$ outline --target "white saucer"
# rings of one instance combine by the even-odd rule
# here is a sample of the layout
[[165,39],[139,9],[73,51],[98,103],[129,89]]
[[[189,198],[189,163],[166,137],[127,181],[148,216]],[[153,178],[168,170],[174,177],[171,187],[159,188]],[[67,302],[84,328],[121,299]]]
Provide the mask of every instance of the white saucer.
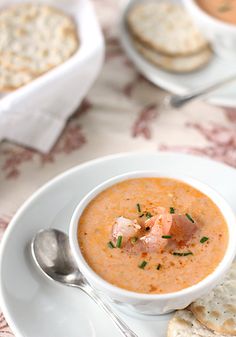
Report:
[[[29,253],[29,243],[31,239],[39,229],[51,227],[60,229],[68,232],[68,226],[72,212],[79,200],[92,188],[99,183],[115,175],[135,170],[159,170],[163,171],[174,166],[177,172],[181,172],[202,180],[220,192],[230,204],[236,212],[236,200],[235,196],[236,184],[236,170],[223,164],[193,156],[179,154],[155,153],[147,154],[137,153],[111,156],[92,161],[74,168],[57,177],[39,190],[25,203],[17,213],[8,228],[2,243],[0,266],[1,272],[0,289],[2,309],[13,331],[17,337],[102,337],[107,336],[120,337],[121,335],[103,312],[84,294],[79,290],[65,287],[47,280],[35,267]],[[120,314],[138,336],[153,337],[166,337],[166,330],[170,315],[142,319]]]
[[[234,73],[236,76],[236,63],[234,59],[227,60],[221,59],[217,56],[214,56],[210,63],[205,67],[198,71],[187,74],[176,74],[165,71],[149,63],[141,54],[137,52],[133,44],[128,31],[125,18],[130,7],[135,2],[139,2],[144,0],[130,0],[123,11],[119,27],[121,44],[129,57],[143,75],[154,84],[176,94],[183,94],[187,92],[190,92],[195,89],[198,89],[216,82],[224,78],[231,77]],[[205,100],[218,105],[236,107],[236,97],[235,93],[236,87],[236,81],[226,85],[208,96]]]

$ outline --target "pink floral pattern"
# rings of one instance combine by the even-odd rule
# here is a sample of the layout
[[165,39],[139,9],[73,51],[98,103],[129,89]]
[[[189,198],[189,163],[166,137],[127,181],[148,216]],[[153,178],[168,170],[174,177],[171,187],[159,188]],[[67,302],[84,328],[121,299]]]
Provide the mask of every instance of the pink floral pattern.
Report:
[[234,124],[236,124],[236,108],[232,108],[227,107],[223,108],[223,110],[225,114],[229,121],[233,123]]
[[206,126],[198,123],[187,123],[187,126],[195,129],[200,132],[205,139],[209,141],[210,145],[202,147],[180,146],[172,146],[162,145],[158,148],[163,151],[177,151],[182,152],[199,155],[207,156],[213,159],[221,161],[229,165],[236,167],[236,129],[229,127],[225,127],[215,124],[210,124]]
[[69,124],[68,125],[65,130],[61,137],[49,154],[42,154],[40,155],[41,163],[45,164],[49,162],[55,162],[57,154],[69,154],[74,151],[77,150],[86,143],[86,139],[82,131],[81,125],[77,125]]
[[[216,108],[201,102],[191,104],[185,109],[167,111],[163,109],[161,102],[166,93],[146,80],[137,70],[122,50],[117,33],[118,14],[121,6],[126,0],[93,0],[105,37],[106,47],[105,64],[98,79],[79,108],[69,120],[60,138],[50,153],[45,155],[12,143],[6,142],[0,144],[0,240],[12,216],[23,201],[40,185],[47,181],[57,174],[73,166],[90,159],[115,152],[132,151],[140,147],[165,151],[178,151],[210,157],[236,167],[236,108]],[[0,314],[0,337],[14,336],[11,331],[2,314]],[[13,193],[16,188],[18,193]]]
[[33,151],[27,149],[9,146],[10,147],[3,148],[1,152],[1,156],[2,154],[5,158],[5,160],[3,163],[2,167],[2,171],[7,175],[4,176],[8,179],[10,179],[17,178],[19,174],[19,167],[20,167],[22,163],[30,161],[33,159]]
[[10,328],[4,317],[2,313],[0,313],[0,337],[5,337],[14,336],[10,329]]
[[7,216],[5,217],[0,218],[0,240],[1,240],[4,233],[10,221],[10,217]]
[[135,121],[132,132],[133,137],[143,136],[143,137],[147,139],[151,139],[151,127],[150,127],[153,121],[157,118],[158,114],[159,113],[156,105],[152,104],[143,108],[139,114],[138,119]]
[[[10,329],[10,328],[3,315],[4,314],[0,312],[0,337],[6,337],[13,336],[13,334]],[[2,218],[0,218],[0,241],[2,238],[3,234],[7,227],[10,220],[10,218],[6,217]]]
[[124,55],[121,48],[120,43],[118,38],[114,37],[107,37],[106,41],[107,45],[108,49],[107,47],[105,58],[106,61],[110,61],[112,59],[117,57],[124,56]]
[[[123,89],[123,93],[128,97],[132,97],[132,93],[135,88],[137,84],[137,82],[146,81],[146,80],[141,74],[137,73],[133,80],[132,80],[125,85]],[[129,60],[125,60],[124,64],[128,67],[131,67],[132,69],[133,65],[130,62]]]

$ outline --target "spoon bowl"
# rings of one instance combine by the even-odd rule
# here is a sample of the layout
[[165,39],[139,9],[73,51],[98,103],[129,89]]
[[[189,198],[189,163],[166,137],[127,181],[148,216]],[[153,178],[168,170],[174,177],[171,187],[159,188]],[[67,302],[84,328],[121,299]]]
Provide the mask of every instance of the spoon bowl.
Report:
[[46,229],[38,232],[33,239],[31,245],[31,250],[33,258],[36,264],[43,273],[52,280],[62,283],[69,286],[77,286],[81,285],[85,283],[85,279],[78,269],[75,261],[72,255],[69,243],[68,236],[64,233],[58,230],[53,229]]
[[38,232],[32,240],[31,245],[31,253],[36,265],[49,279],[68,286],[77,287],[87,294],[108,314],[120,331],[125,337],[138,337],[121,319],[113,310],[96,292],[90,285],[78,268],[71,252],[68,235],[56,229],[46,229]]

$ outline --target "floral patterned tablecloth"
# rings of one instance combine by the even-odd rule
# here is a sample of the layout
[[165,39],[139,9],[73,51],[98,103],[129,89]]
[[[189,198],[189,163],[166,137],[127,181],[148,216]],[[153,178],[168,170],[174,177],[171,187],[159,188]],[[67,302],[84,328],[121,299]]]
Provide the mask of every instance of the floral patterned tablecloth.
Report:
[[[159,151],[178,151],[196,154],[210,157],[236,167],[236,109],[214,107],[202,102],[195,102],[180,110],[162,110],[161,103],[166,93],[153,85],[140,75],[122,50],[117,35],[117,24],[119,8],[125,0],[94,0],[95,7],[104,31],[106,42],[106,56],[104,66],[98,79],[79,108],[70,119],[58,142],[50,153],[46,155],[17,145],[6,142],[0,144],[0,238],[3,236],[9,222],[19,206],[38,188],[47,181],[63,171],[88,160],[109,154],[127,151]],[[13,336],[13,335],[2,314],[0,314],[0,337]]]

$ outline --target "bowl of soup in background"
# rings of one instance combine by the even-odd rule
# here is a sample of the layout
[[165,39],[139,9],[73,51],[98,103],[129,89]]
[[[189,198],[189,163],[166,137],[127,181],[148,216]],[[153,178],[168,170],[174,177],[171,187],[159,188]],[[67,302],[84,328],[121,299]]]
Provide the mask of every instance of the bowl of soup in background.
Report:
[[[225,200],[215,191],[204,183],[181,174],[141,171],[128,173],[108,180],[95,188],[83,198],[76,208],[71,219],[69,236],[73,254],[81,271],[92,286],[125,311],[149,315],[156,315],[187,307],[193,301],[206,294],[221,280],[233,261],[236,251],[235,239],[236,235],[236,223],[234,214]],[[144,219],[145,223],[152,207],[163,206],[172,213],[174,211],[188,216],[190,220],[199,224],[203,223],[205,227],[197,231],[193,241],[185,247],[175,248],[170,252],[164,251],[145,253],[137,251],[133,254],[129,254],[129,250],[118,248],[114,240],[111,247],[111,232],[116,218],[121,216],[133,219]],[[206,243],[202,238],[209,239]],[[148,264],[143,266],[145,259]]]
[[183,0],[183,3],[186,9],[192,17],[192,18],[204,36],[208,39],[212,46],[214,51],[220,56],[227,58],[236,58],[236,5],[235,1],[231,0]]

